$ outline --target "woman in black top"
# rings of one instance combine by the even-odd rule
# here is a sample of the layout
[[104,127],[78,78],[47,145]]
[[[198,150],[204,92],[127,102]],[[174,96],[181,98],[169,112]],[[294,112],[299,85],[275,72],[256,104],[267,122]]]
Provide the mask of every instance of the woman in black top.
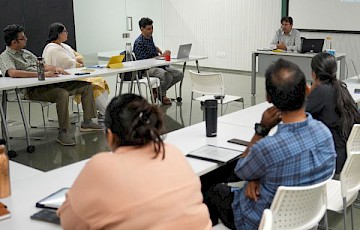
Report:
[[329,128],[332,133],[337,154],[336,173],[340,173],[347,157],[346,147],[346,143],[354,123],[360,123],[360,116],[357,109],[357,106],[347,89],[346,84],[336,78],[337,68],[335,57],[327,53],[320,53],[313,57],[311,62],[312,74],[314,81],[307,99],[306,107],[306,111],[312,114],[313,118],[321,121]]

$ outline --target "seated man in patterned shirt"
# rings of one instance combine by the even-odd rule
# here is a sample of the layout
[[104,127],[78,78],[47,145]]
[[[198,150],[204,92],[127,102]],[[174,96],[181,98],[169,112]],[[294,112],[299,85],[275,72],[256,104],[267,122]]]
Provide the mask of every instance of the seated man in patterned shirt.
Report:
[[[57,142],[65,146],[76,145],[75,141],[69,136],[68,131],[70,127],[69,110],[69,95],[76,95],[80,93],[84,112],[84,120],[81,125],[80,131],[85,131],[102,130],[102,127],[91,120],[92,118],[96,117],[96,109],[91,84],[83,81],[70,81],[66,82],[39,86],[27,88],[26,98],[32,100],[46,101],[56,103],[57,112],[59,123],[59,132]],[[5,50],[0,54],[0,68],[4,77],[21,78],[32,78],[37,77],[36,56],[25,48],[28,40],[24,32],[24,28],[22,26],[13,24],[15,25],[8,25],[4,30],[4,38],[7,45]],[[45,64],[45,77],[59,77],[59,74],[69,74],[63,69],[58,67]]]
[[[135,41],[133,51],[135,54],[137,60],[147,59],[152,58],[159,56],[171,55],[171,53],[168,49],[163,52],[156,46],[155,46],[152,35],[153,31],[153,21],[149,18],[142,18],[139,22],[141,33]],[[149,75],[160,79],[160,90],[161,100],[164,105],[171,105],[171,101],[169,99],[166,95],[167,90],[172,86],[183,79],[184,76],[182,72],[170,66],[165,66],[161,67],[154,67],[149,70]]]
[[[243,188],[232,188],[224,184],[217,184],[213,186],[205,193],[204,200],[209,209],[213,225],[217,224],[219,217],[227,227],[234,229],[257,229],[264,209],[270,208],[272,201],[279,186],[306,186],[321,182],[331,177],[334,171],[336,154],[333,139],[330,131],[324,124],[312,118],[311,114],[305,112],[305,95],[307,90],[305,77],[297,65],[281,59],[274,64],[270,66],[266,72],[266,89],[268,101],[275,104],[263,113],[261,121],[255,125],[255,133],[248,147],[238,161],[234,171],[238,178],[245,181]],[[273,136],[268,136],[269,130],[278,124],[277,132]]]

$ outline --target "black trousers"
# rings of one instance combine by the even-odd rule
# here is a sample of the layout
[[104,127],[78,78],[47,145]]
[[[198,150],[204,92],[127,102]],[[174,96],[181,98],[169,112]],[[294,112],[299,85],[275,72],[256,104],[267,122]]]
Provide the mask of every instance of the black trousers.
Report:
[[204,202],[208,207],[213,226],[218,224],[218,219],[220,218],[223,224],[227,227],[231,229],[235,229],[233,210],[231,205],[234,199],[234,194],[231,190],[231,187],[224,184],[218,184],[211,187],[204,195]]
[[231,187],[222,183],[231,182],[236,182],[241,180],[234,174],[234,169],[237,163],[237,160],[233,160],[235,161],[230,162],[215,170],[200,177],[202,185],[202,191],[204,198],[204,202],[207,206],[209,210],[213,226],[214,225],[218,224],[218,219],[220,218],[224,225],[231,229],[235,229],[234,220],[233,210],[231,205],[234,199],[234,195],[231,191]]

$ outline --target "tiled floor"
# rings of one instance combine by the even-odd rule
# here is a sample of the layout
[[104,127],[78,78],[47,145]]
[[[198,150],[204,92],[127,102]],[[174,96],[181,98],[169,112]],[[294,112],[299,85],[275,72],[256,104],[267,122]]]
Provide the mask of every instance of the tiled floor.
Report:
[[[36,149],[34,153],[26,153],[27,146],[25,139],[14,139],[11,141],[12,149],[16,151],[18,156],[12,160],[38,169],[43,171],[47,171],[88,158],[98,152],[108,150],[103,133],[99,132],[81,133],[79,130],[79,124],[72,125],[70,132],[76,140],[76,146],[62,146],[55,142],[57,135],[57,122],[51,122],[47,124],[56,128],[47,128],[48,137],[44,140],[31,140]],[[182,128],[189,125],[190,115],[190,83],[188,74],[186,74],[183,84],[182,97],[182,102],[173,102],[171,106],[159,106],[164,111],[166,128],[168,132]],[[250,90],[250,75],[237,72],[224,73],[226,89],[227,94],[243,96],[245,103],[245,108],[256,102],[262,102],[265,98],[264,94],[263,79],[258,80],[258,93],[255,97],[251,97]],[[24,132],[17,103],[8,103],[8,120],[15,124],[10,127],[11,136],[23,136]],[[203,121],[203,113],[199,101],[194,101],[191,120],[191,125]],[[34,103],[31,110],[32,112],[32,119],[34,124],[41,124],[41,116],[40,107]],[[227,114],[237,110],[242,109],[242,103],[234,102],[223,106],[224,114]],[[50,108],[50,117],[56,118],[55,106],[53,104]],[[43,129],[30,129],[34,135],[42,135]],[[171,89],[167,92],[169,97],[175,98],[175,90]],[[115,88],[111,78],[108,82],[111,88]],[[25,110],[27,113],[27,105],[25,104]],[[202,71],[210,71],[203,68]]]
[[[108,150],[105,138],[102,132],[97,132],[83,133],[79,132],[79,124],[73,125],[70,131],[76,140],[76,146],[65,147],[55,142],[57,134],[57,128],[52,128],[48,129],[48,136],[45,140],[39,141],[33,140],[32,143],[36,146],[36,151],[32,153],[26,153],[26,143],[24,139],[11,140],[12,149],[16,151],[18,156],[12,160],[43,171],[47,171],[67,165],[81,160],[86,159],[99,152]],[[223,71],[227,94],[243,96],[246,107],[265,101],[264,78],[257,78],[257,93],[255,97],[252,97],[250,91],[250,74],[237,71]],[[183,101],[180,103],[173,102],[171,106],[160,106],[164,112],[165,116],[166,127],[168,132],[188,126],[190,118],[190,83],[188,74],[186,73],[183,86]],[[193,105],[191,124],[197,123],[203,121],[203,111],[201,110],[200,103],[195,101]],[[331,213],[329,211],[329,224],[332,229],[343,229],[342,224],[342,215]],[[21,121],[17,104],[11,102],[8,109],[8,121]],[[242,109],[242,104],[238,103],[234,103],[224,106],[225,114]],[[23,135],[23,126],[14,124],[10,129],[12,135]],[[355,223],[355,229],[360,229],[360,213],[359,209],[355,209],[354,215]],[[40,123],[41,114],[39,109],[32,109],[35,123]],[[50,117],[56,117],[55,109],[52,105],[50,112]],[[97,60],[90,57],[89,65],[97,64]],[[175,98],[175,94],[174,90],[170,89],[168,95]],[[114,88],[114,83],[109,80],[110,88]],[[40,130],[32,129],[32,132],[36,133]],[[56,122],[50,125],[57,127]],[[210,71],[203,68],[202,71]],[[209,70],[213,72],[219,70]],[[187,68],[193,69],[191,66]]]

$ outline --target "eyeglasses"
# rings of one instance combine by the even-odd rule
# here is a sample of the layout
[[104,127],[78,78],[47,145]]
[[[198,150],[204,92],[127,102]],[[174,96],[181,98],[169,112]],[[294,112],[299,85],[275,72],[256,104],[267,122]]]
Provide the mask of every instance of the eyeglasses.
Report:
[[68,31],[66,30],[61,31],[64,33],[68,33]]
[[26,38],[25,34],[23,38],[18,38],[16,39],[17,41],[22,40],[27,40],[27,36]]

